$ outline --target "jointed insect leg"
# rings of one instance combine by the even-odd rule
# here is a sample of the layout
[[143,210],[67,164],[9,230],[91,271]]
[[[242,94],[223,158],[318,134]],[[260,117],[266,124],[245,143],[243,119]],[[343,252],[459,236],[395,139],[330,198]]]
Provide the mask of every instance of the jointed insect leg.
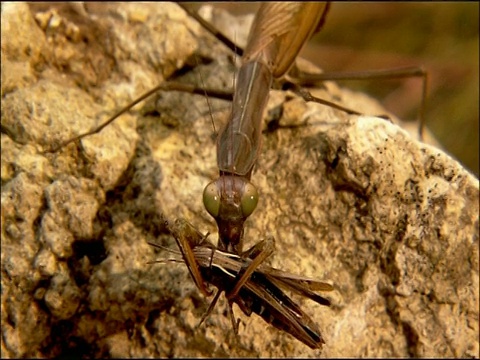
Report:
[[242,257],[247,259],[251,259],[251,256],[255,256],[248,266],[243,270],[240,271],[237,277],[238,281],[236,281],[234,288],[230,291],[226,293],[226,297],[230,300],[235,298],[238,294],[240,290],[248,280],[261,263],[275,251],[275,242],[273,237],[268,237],[267,239],[260,242],[255,245],[243,253],[242,252]]
[[[223,290],[218,290],[214,298],[210,304],[207,310],[202,317],[197,327],[200,327],[201,325],[211,313],[217,302]],[[229,307],[231,306],[229,303]]]

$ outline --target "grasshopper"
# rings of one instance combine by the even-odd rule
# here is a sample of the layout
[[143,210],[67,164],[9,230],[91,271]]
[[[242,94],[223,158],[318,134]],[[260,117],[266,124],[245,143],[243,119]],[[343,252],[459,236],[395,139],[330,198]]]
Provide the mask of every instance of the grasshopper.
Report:
[[[315,293],[315,291],[333,291],[333,286],[328,283],[301,276],[291,274],[263,264],[258,265],[235,296],[228,298],[228,308],[232,326],[236,334],[238,333],[238,322],[234,317],[232,305],[237,304],[244,314],[248,316],[255,313],[262,317],[264,321],[283,331],[287,332],[308,346],[313,349],[320,349],[325,342],[317,325],[294,301],[283,292],[281,288],[288,290],[309,298],[321,305],[330,306],[330,301],[322,296]],[[189,223],[182,219],[177,219],[174,223],[167,225],[174,237],[181,252],[182,258],[154,261],[159,262],[171,261],[176,262],[185,262],[193,280],[202,293],[207,296],[213,295],[213,291],[208,288],[210,284],[218,288],[217,292],[208,309],[203,316],[199,325],[209,316],[222,292],[227,292],[235,286],[234,280],[253,262],[256,254],[263,245],[270,244],[267,248],[274,249],[274,237],[269,237],[246,251],[242,255],[238,255],[216,249],[212,243]],[[163,248],[157,244],[148,243],[153,246]]]

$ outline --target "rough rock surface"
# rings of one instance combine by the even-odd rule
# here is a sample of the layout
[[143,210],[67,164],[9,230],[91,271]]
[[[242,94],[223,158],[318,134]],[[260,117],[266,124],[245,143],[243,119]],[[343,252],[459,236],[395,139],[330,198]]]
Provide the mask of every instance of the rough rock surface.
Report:
[[[277,250],[271,260],[272,265],[287,271],[332,281],[336,290],[329,296],[334,306],[328,308],[294,297],[321,327],[327,345],[321,350],[312,350],[289,335],[274,329],[257,316],[247,317],[234,309],[241,320],[239,334],[236,338],[226,315],[226,303],[223,299],[203,326],[195,328],[207,306],[183,264],[146,264],[167,254],[154,253],[147,240],[176,247],[164,227],[164,219],[186,218],[204,232],[216,233],[214,222],[204,210],[201,199],[203,188],[217,173],[214,142],[209,110],[204,98],[180,93],[162,93],[97,133],[50,155],[42,151],[94,126],[140,94],[174,74],[177,80],[199,83],[198,71],[209,87],[230,87],[235,58],[174,4],[143,4],[29,5],[5,2],[2,6],[1,262],[2,268],[1,287],[2,357],[40,357],[69,356],[98,357],[240,356],[371,357],[479,357],[479,317],[478,180],[439,149],[419,142],[395,124],[372,116],[349,116],[324,106],[305,102],[290,93],[271,91],[261,155],[252,178],[261,196],[258,208],[246,224],[246,247],[271,233],[275,237]],[[315,94],[369,114],[386,113],[379,104],[364,95],[341,89],[329,82]],[[211,100],[218,129],[228,111],[228,102]],[[246,28],[244,18],[235,32]],[[236,19],[226,21],[234,28]]]

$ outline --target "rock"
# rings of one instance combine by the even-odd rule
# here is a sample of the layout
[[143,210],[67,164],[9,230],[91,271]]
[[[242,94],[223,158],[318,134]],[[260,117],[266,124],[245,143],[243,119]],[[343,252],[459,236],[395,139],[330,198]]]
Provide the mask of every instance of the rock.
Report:
[[[163,92],[99,132],[52,154],[43,151],[97,125],[134,98],[174,74],[176,81],[199,83],[199,71],[207,87],[228,88],[233,83],[234,57],[174,4],[57,4],[2,4],[2,248],[2,349],[3,357],[44,357],[67,356],[110,357],[248,356],[363,357],[478,357],[479,266],[478,261],[478,180],[438,148],[420,142],[396,124],[373,116],[386,112],[376,101],[328,82],[313,94],[361,111],[369,116],[349,116],[327,107],[303,101],[291,93],[271,91],[261,153],[252,180],[261,195],[257,210],[245,224],[246,249],[270,233],[276,238],[276,250],[270,264],[285,271],[330,281],[335,285],[330,308],[318,306],[305,299],[293,297],[320,326],[327,344],[316,352],[255,316],[247,317],[234,308],[241,321],[237,338],[232,331],[223,296],[204,325],[196,327],[208,304],[195,287],[184,264],[148,264],[167,255],[156,253],[147,241],[177,248],[164,226],[164,219],[185,218],[203,232],[216,233],[215,223],[203,208],[201,199],[204,186],[217,175],[215,142],[207,103],[203,97],[175,92]],[[229,102],[211,99],[214,120],[218,131],[229,110]]]

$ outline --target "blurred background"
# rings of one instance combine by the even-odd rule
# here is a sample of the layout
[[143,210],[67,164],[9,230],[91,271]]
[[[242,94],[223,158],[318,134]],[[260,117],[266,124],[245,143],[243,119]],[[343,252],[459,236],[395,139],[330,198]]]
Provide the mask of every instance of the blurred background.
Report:
[[[429,90],[426,113],[427,126],[448,153],[456,158],[475,175],[479,175],[479,2],[411,2],[359,3],[333,2],[323,29],[315,35],[300,55],[316,64],[326,72],[389,69],[408,66],[421,66],[429,72]],[[378,99],[389,110],[403,120],[416,120],[421,99],[421,80],[417,78],[398,80],[342,81],[340,85],[365,92]],[[215,7],[224,9],[235,15],[242,15],[255,12],[260,3],[230,3],[211,3]]]

